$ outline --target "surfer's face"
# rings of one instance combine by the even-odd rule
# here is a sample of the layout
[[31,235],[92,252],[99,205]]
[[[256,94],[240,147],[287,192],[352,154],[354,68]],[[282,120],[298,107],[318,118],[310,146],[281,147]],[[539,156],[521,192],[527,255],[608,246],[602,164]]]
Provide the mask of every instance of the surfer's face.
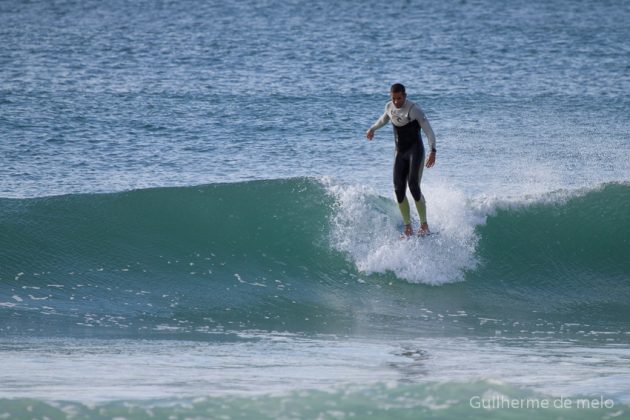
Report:
[[396,108],[401,108],[403,105],[406,99],[406,94],[402,92],[391,92],[391,99],[393,103]]

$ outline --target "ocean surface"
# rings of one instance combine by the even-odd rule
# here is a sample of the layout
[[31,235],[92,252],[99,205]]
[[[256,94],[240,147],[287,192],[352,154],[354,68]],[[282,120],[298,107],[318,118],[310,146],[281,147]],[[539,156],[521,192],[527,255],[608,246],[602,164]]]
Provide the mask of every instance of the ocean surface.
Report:
[[[0,9],[0,418],[253,419],[477,419],[630,419],[630,2],[626,0],[393,1],[247,0],[241,1],[1,0]],[[422,186],[433,236],[400,241],[401,220],[392,190],[393,137],[389,126],[378,131],[373,142],[365,141],[364,132],[382,113],[392,82],[406,84],[408,97],[424,109],[437,136],[437,164],[424,172]]]

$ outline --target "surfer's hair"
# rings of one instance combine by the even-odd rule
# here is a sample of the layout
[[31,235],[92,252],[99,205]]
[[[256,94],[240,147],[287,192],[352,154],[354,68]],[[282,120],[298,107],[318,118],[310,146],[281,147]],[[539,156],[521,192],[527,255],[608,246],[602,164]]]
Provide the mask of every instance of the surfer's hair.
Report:
[[405,86],[400,83],[396,83],[391,86],[390,91],[392,93],[401,93],[406,94],[405,87]]

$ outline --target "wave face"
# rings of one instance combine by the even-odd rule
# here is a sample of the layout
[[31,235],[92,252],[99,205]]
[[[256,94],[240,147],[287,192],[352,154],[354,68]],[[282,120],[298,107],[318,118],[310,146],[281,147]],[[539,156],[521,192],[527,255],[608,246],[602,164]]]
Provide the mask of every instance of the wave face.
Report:
[[4,333],[123,334],[215,333],[238,329],[256,329],[343,333],[404,326],[415,332],[423,328],[443,330],[445,315],[457,318],[447,328],[480,331],[490,318],[504,326],[520,322],[518,331],[532,331],[542,312],[554,330],[560,325],[586,323],[593,314],[611,329],[626,323],[630,299],[630,241],[630,185],[612,184],[570,196],[550,195],[530,204],[496,206],[483,213],[456,193],[443,190],[432,204],[432,226],[441,233],[427,239],[398,240],[398,212],[393,202],[365,189],[300,178],[188,187],[150,189],[108,194],[71,195],[41,198],[0,200],[0,313],[6,321]]
[[151,189],[103,195],[73,195],[22,200],[2,200],[2,275],[2,303],[4,310],[16,315],[9,317],[19,325],[32,319],[35,326],[119,327],[135,329],[180,329],[190,325],[204,325],[213,330],[229,325],[235,327],[269,327],[288,328],[292,322],[301,322],[320,311],[310,308],[326,300],[321,294],[330,292],[325,286],[340,271],[348,271],[352,266],[327,248],[326,243],[330,199],[318,183],[303,179],[294,179],[196,187]]
[[628,282],[630,275],[630,185],[610,184],[578,195],[552,194],[535,203],[517,206],[504,206],[496,210],[478,230],[481,238],[476,254],[483,263],[470,277],[475,279],[489,278],[507,285],[513,294],[521,290],[531,293],[539,289],[554,290],[565,298],[585,303],[599,299],[603,301],[616,302],[628,297]]

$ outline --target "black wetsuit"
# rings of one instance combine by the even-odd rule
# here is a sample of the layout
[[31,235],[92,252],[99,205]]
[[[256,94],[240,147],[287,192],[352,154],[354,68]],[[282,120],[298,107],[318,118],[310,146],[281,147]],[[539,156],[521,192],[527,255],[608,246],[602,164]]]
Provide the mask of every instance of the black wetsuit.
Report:
[[393,176],[395,192],[398,203],[402,203],[405,197],[407,184],[415,201],[419,201],[423,198],[421,192],[420,183],[425,157],[425,151],[421,136],[421,128],[417,120],[412,120],[408,124],[399,127],[393,124],[396,148],[395,160],[393,170]]

